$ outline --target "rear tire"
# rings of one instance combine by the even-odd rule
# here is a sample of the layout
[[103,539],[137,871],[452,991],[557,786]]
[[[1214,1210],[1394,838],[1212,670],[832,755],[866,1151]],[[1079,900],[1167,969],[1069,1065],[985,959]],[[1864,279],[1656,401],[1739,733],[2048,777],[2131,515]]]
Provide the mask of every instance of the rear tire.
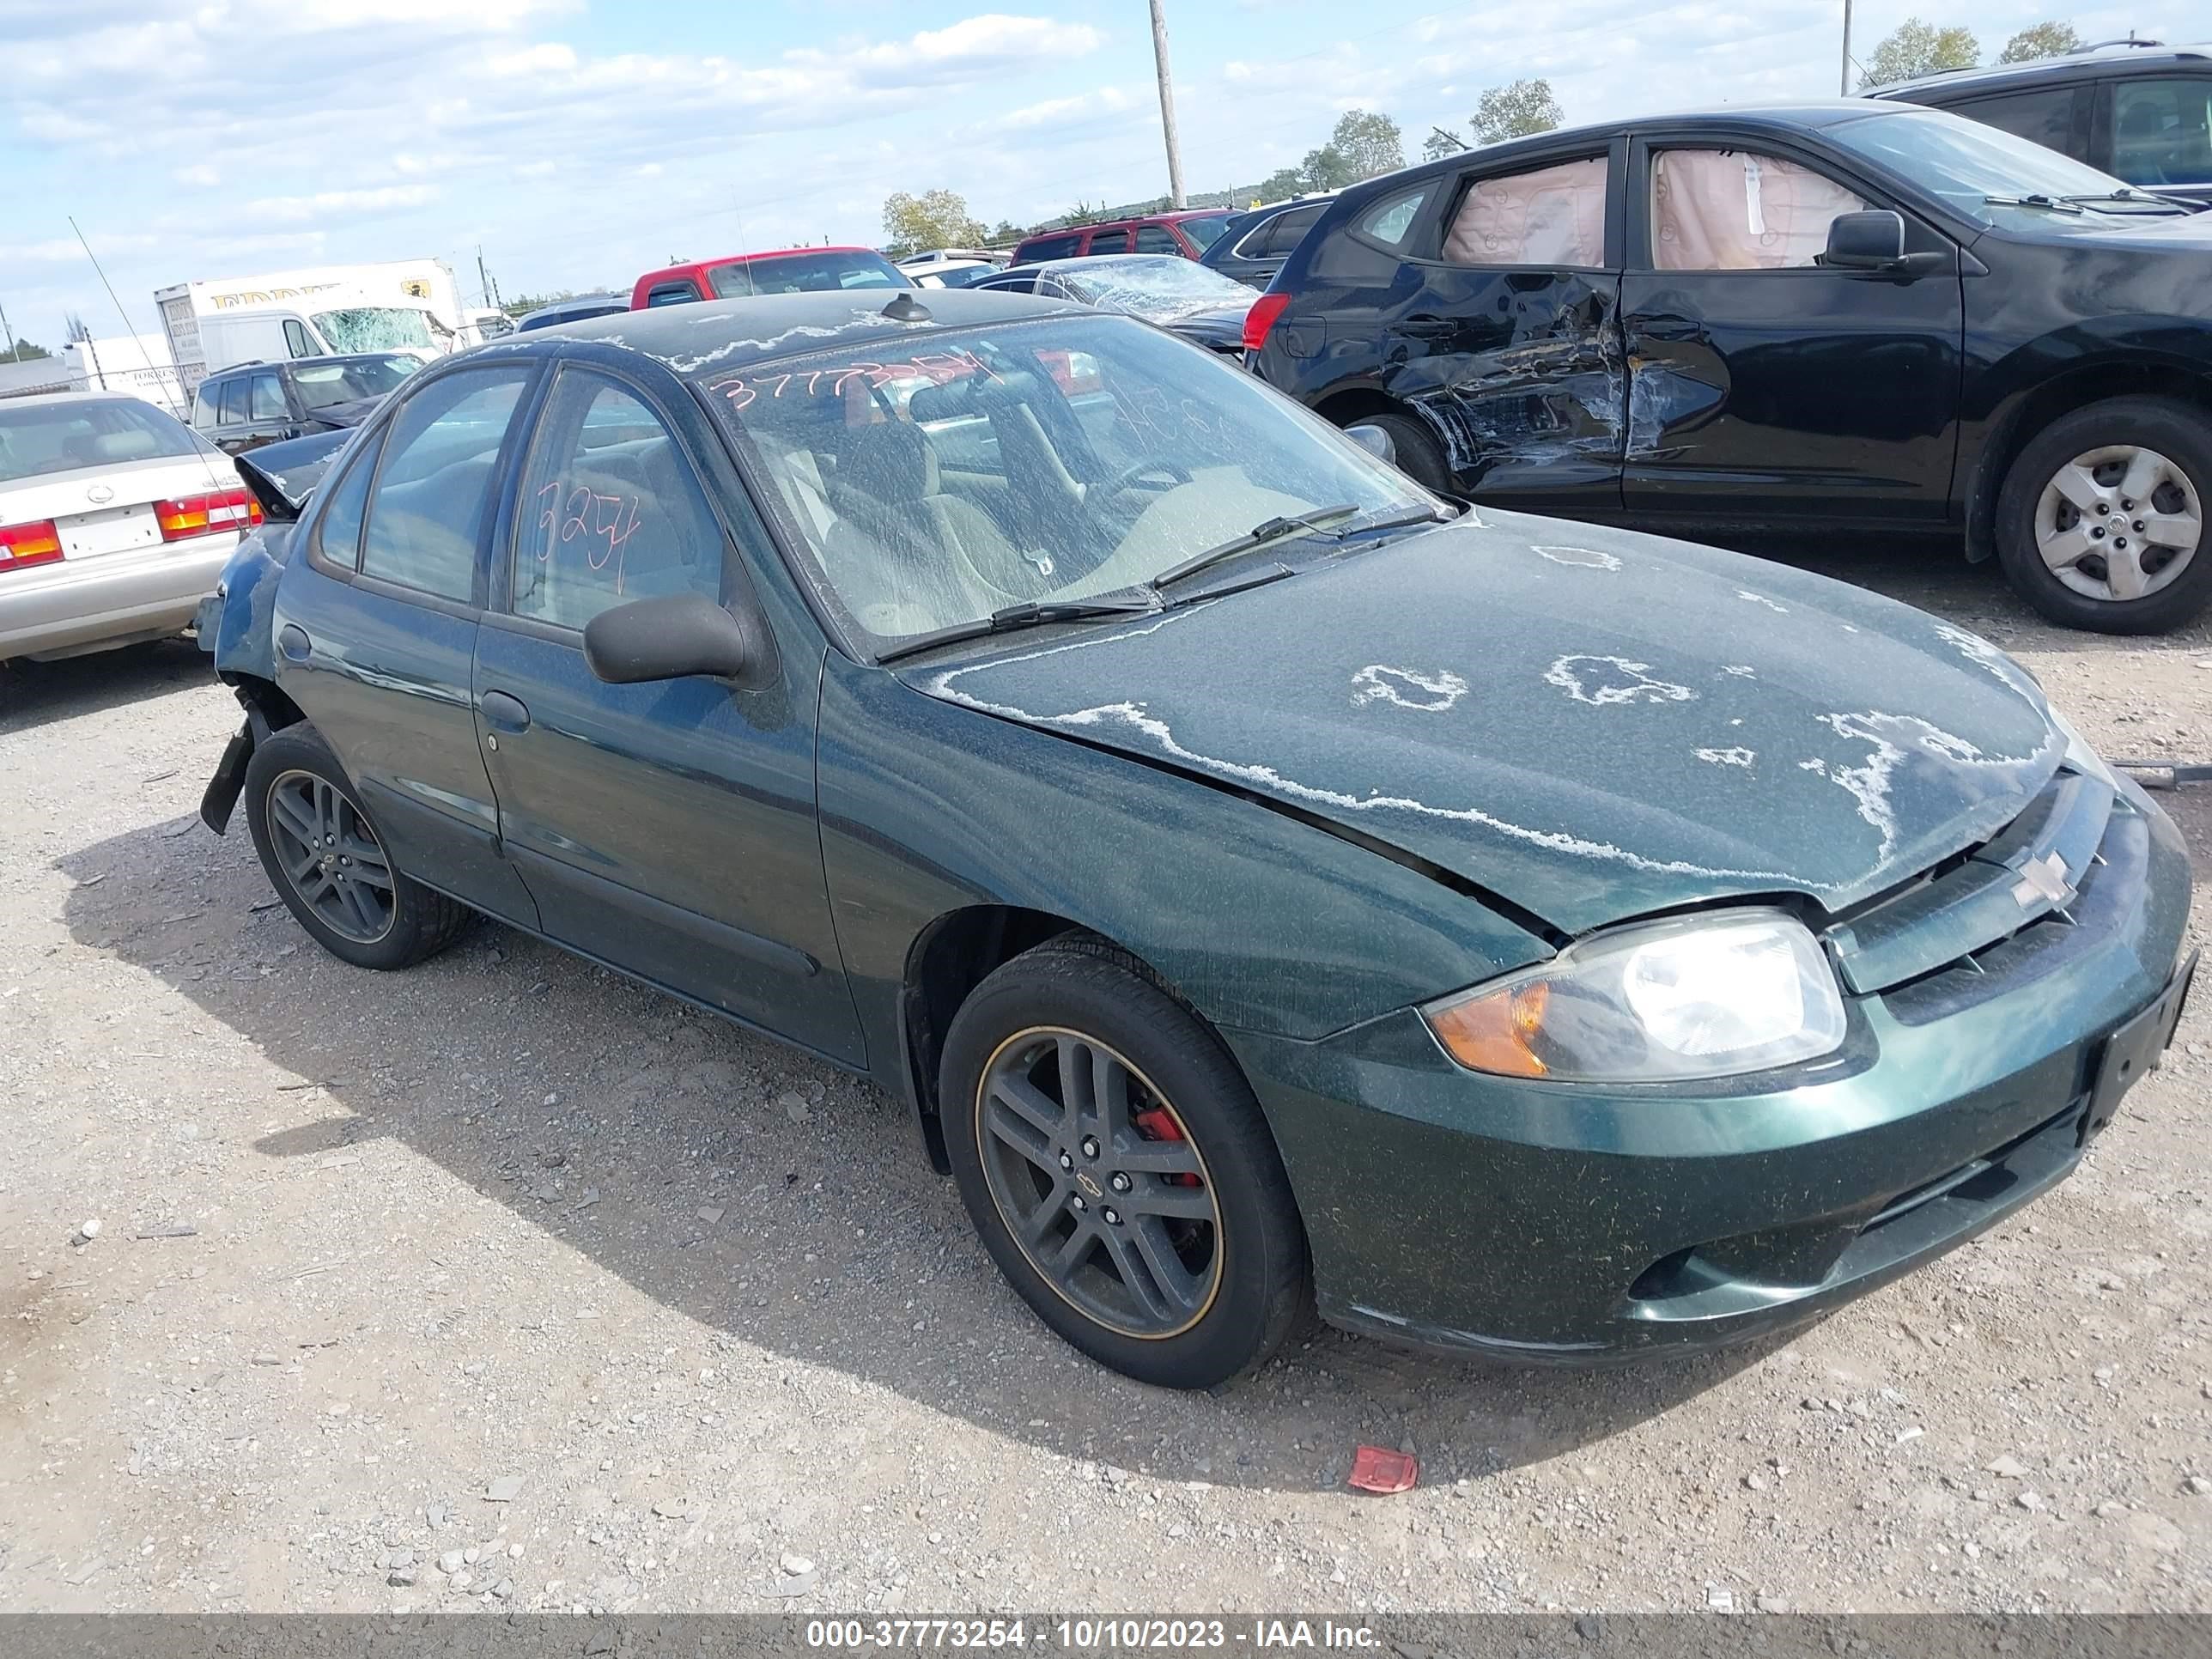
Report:
[[2206,517],[2212,506],[2212,416],[2187,404],[2153,397],[2124,397],[2090,404],[2055,420],[2028,442],[2010,467],[2001,491],[1994,525],[1998,556],[2012,586],[2043,615],[2062,625],[2110,634],[2136,635],[2166,632],[2191,622],[2212,599],[2212,538]]
[[382,842],[337,760],[312,726],[302,722],[274,732],[258,744],[246,768],[243,794],[252,839],[272,885],[296,920],[329,953],[355,966],[385,971],[411,966],[448,945],[475,915],[468,908],[407,878],[392,865]]
[[1377,427],[1390,434],[1395,450],[1395,465],[1424,487],[1438,494],[1453,495],[1457,493],[1444,453],[1429,429],[1415,416],[1397,411],[1353,416],[1343,425],[1367,424]]
[[962,1196],[988,1249],[1008,1280],[1049,1328],[1091,1358],[1142,1382],[1178,1389],[1212,1389],[1260,1366],[1279,1346],[1310,1300],[1306,1237],[1273,1139],[1248,1082],[1214,1034],[1119,951],[1079,935],[1044,943],[997,969],[969,995],[950,1027],[940,1068],[945,1139]]

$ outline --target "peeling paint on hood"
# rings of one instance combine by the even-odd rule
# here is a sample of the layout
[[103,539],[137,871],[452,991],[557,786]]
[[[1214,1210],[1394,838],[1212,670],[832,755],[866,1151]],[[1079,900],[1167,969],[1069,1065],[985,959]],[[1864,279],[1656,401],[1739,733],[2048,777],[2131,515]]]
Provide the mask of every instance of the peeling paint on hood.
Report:
[[1797,892],[1832,911],[1872,896],[1997,830],[2050,779],[2063,750],[2033,682],[1986,641],[1923,613],[1840,583],[1732,554],[1631,532],[1576,526],[1581,559],[1561,561],[1558,522],[1489,510],[1481,524],[1458,523],[1310,566],[1295,578],[1048,644],[899,672],[927,695],[1197,772],[1335,820],[1478,883],[1571,933],[1703,899]]

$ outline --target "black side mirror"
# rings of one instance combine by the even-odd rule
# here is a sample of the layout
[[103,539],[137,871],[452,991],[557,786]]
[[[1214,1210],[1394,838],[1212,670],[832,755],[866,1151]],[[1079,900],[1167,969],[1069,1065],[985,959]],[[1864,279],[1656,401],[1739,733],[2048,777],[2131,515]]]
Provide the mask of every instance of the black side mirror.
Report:
[[647,683],[699,675],[741,678],[767,662],[769,652],[757,622],[743,621],[700,593],[685,594],[635,600],[598,614],[584,629],[584,651],[587,664],[597,678],[611,684]]
[[1360,422],[1344,428],[1345,436],[1385,463],[1395,465],[1396,460],[1395,441],[1387,429],[1371,423]]
[[1904,261],[1904,223],[1899,214],[1887,210],[1840,214],[1831,222],[1827,243],[1819,262],[1825,267],[1849,270],[1885,270],[1895,268]]

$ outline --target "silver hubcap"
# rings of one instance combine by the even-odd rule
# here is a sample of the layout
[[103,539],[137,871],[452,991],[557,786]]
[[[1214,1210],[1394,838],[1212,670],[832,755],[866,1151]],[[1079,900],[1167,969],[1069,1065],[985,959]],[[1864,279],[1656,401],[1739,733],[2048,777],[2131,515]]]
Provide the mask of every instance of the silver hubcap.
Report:
[[2176,464],[2152,449],[2123,443],[2090,450],[2060,469],[2046,485],[2036,508],[2035,531],[2039,550],[2046,568],[2071,590],[2096,600],[2128,601],[2152,595],[2178,580],[2198,550],[2203,526],[2202,504],[2195,484]]

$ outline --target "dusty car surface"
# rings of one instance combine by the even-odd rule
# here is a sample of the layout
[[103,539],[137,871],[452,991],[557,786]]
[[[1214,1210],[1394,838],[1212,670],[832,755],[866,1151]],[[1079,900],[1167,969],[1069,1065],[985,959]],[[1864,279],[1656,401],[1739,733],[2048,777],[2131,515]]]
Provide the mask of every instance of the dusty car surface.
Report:
[[1338,198],[1251,310],[1246,341],[1256,374],[1340,422],[1372,422],[1391,431],[1399,463],[1425,482],[1509,506],[1658,530],[1959,536],[1973,557],[1994,552],[2021,595],[2062,624],[2130,634],[2174,628],[2212,600],[2205,514],[2212,494],[2212,222],[2025,139],[1937,110],[1854,100],[1621,121],[1497,145],[1360,184]]
[[1154,1383],[1212,1386],[1264,1360],[1312,1299],[1331,1321],[1447,1349],[1564,1362],[1706,1346],[1798,1323],[1967,1239],[2063,1178],[2169,1038],[2189,978],[2178,964],[2191,878],[2173,825],[2063,726],[2025,672],[1973,635],[1858,590],[1707,549],[1445,502],[1220,360],[1130,319],[1021,296],[954,292],[749,300],[571,325],[428,368],[357,434],[296,520],[258,537],[228,575],[216,659],[247,711],[203,805],[219,830],[241,800],[262,862],[299,923],[348,963],[404,968],[483,911],[869,1077],[901,1096],[1012,1287],[1084,1352]]
[[0,401],[0,657],[50,660],[176,635],[191,622],[246,528],[260,516],[231,460],[161,410],[138,399],[117,394],[67,392]]

